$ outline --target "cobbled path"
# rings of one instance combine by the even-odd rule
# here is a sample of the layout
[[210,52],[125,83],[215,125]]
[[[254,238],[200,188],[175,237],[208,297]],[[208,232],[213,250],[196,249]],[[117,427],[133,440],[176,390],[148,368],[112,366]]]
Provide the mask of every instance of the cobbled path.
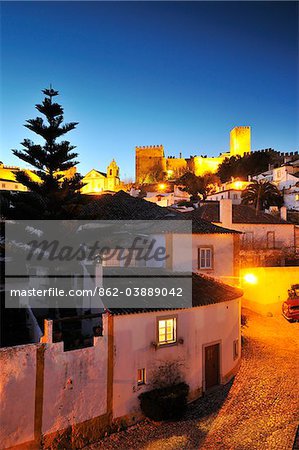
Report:
[[178,422],[158,423],[145,421],[118,433],[113,434],[92,445],[88,446],[85,450],[110,450],[114,449],[125,450],[137,449],[148,450],[175,450],[192,449],[215,450],[291,450],[298,425],[299,401],[299,323],[289,323],[282,317],[264,317],[249,311],[244,311],[248,318],[248,325],[243,332],[244,341],[241,367],[233,382],[191,404],[185,418]]

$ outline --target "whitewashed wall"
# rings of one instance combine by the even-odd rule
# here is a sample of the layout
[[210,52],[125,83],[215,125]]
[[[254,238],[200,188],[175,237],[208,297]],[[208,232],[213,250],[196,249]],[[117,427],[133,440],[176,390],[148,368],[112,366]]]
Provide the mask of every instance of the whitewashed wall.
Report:
[[[229,284],[233,284],[234,276],[234,234],[193,234],[192,239],[193,244],[192,253],[192,270],[195,272],[204,274],[218,278]],[[198,248],[201,246],[213,246],[213,269],[203,270],[198,269]]]
[[107,401],[107,337],[95,337],[95,345],[92,347],[65,352],[63,352],[63,343],[57,343],[46,347],[45,355],[44,386],[43,421],[42,433],[46,434],[57,431],[99,416],[106,413]]
[[0,349],[0,415],[0,448],[6,448],[29,441],[34,440],[34,427],[35,395],[36,351],[39,344],[30,344],[21,346],[5,348]]
[[[128,415],[138,415],[140,411],[138,396],[141,392],[150,388],[150,374],[155,366],[170,360],[178,360],[182,362],[182,370],[185,377],[185,381],[189,384],[192,397],[200,396],[203,383],[203,345],[217,341],[221,342],[221,378],[225,377],[231,370],[235,368],[238,361],[233,359],[233,341],[239,339],[240,346],[240,299],[232,301],[184,310],[178,310],[114,316],[114,345],[115,353],[113,389],[113,417],[116,418]],[[183,344],[168,346],[162,346],[156,349],[150,344],[157,341],[157,317],[171,316],[177,314],[177,338],[184,340]],[[141,368],[146,368],[148,383],[144,386],[137,386],[137,371]]]

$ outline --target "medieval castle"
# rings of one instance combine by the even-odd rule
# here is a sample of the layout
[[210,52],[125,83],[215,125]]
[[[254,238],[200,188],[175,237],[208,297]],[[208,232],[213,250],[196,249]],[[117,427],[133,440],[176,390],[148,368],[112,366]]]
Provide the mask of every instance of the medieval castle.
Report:
[[251,153],[251,130],[249,126],[239,126],[232,129],[230,133],[230,151],[219,155],[218,157],[196,156],[191,156],[188,158],[182,158],[182,154],[178,157],[171,156],[165,157],[163,145],[136,147],[135,151],[136,171],[136,183],[142,184],[157,181],[163,177],[169,179],[174,179],[180,176],[188,170],[199,176],[207,172],[216,172],[219,166],[225,158],[238,155],[243,156],[247,153]]

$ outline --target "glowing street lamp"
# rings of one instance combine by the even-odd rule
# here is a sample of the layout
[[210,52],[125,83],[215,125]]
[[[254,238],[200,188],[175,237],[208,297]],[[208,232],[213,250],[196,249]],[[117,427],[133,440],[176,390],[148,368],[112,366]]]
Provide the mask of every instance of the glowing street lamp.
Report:
[[244,276],[244,281],[249,284],[257,284],[258,280],[256,276],[254,274],[250,273],[249,273],[245,275]]
[[240,181],[236,181],[235,183],[234,181],[234,188],[238,190],[242,189],[243,185],[244,184]]
[[166,188],[166,184],[164,183],[160,183],[158,186],[159,190],[164,190]]

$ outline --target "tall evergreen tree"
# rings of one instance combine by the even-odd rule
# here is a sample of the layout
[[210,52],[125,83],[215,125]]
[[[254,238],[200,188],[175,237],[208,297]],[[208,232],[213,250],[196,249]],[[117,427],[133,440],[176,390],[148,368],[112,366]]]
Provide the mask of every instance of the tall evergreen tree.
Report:
[[75,147],[65,140],[58,141],[59,138],[75,128],[78,123],[74,122],[63,124],[63,107],[53,100],[59,93],[51,87],[42,91],[45,97],[41,104],[37,104],[36,108],[46,119],[39,117],[27,120],[24,126],[44,139],[44,145],[36,144],[29,139],[24,139],[21,144],[24,148],[20,150],[13,150],[14,155],[35,168],[40,181],[33,181],[25,171],[21,171],[16,174],[16,180],[28,188],[29,192],[16,194],[12,198],[14,206],[12,216],[27,219],[55,219],[76,217],[81,198],[80,189],[82,185],[80,175],[74,173],[71,177],[65,176],[65,172],[79,164],[75,159],[79,155],[73,152]]

